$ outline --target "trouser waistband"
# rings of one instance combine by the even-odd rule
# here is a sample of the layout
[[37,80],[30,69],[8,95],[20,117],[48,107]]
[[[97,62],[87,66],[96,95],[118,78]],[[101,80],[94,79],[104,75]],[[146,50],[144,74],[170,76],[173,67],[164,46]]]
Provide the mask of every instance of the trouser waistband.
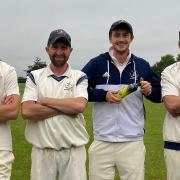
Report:
[[175,150],[180,151],[180,143],[167,141],[164,141],[164,148],[167,149]]

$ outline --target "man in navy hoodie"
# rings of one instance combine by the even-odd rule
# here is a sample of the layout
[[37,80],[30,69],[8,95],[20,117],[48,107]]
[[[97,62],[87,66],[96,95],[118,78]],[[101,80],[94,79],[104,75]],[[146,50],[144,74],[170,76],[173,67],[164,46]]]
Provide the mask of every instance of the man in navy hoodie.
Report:
[[[121,180],[144,180],[144,174],[145,148],[143,141],[144,131],[144,123],[145,115],[143,101],[143,96],[156,103],[161,102],[161,90],[160,83],[147,61],[132,54],[129,47],[134,38],[132,26],[126,21],[120,20],[112,24],[109,31],[109,40],[111,44],[109,51],[94,58],[89,61],[82,70],[87,74],[89,82],[89,87],[88,91],[89,95],[89,101],[95,102],[93,112],[93,122],[94,140],[89,149],[89,172],[90,180],[112,180],[114,177],[116,167],[120,173]],[[134,92],[122,99],[119,99],[113,94],[118,90],[125,86],[126,86],[132,83],[139,83],[139,88]]]

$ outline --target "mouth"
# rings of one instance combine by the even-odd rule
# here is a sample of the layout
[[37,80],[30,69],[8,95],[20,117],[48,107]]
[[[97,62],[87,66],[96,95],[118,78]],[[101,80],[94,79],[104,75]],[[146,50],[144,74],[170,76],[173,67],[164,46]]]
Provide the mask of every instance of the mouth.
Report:
[[54,58],[57,60],[62,60],[63,59],[64,61],[65,57],[63,56],[55,56]]
[[123,46],[127,44],[128,43],[121,42],[117,42],[116,45]]
[[122,44],[116,44],[117,47],[122,48],[126,47],[126,44],[124,43],[120,43]]

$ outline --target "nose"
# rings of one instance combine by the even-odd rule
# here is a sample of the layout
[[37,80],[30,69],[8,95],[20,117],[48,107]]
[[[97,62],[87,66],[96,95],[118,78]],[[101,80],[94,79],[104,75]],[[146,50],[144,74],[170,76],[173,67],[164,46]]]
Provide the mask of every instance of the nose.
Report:
[[121,34],[118,38],[119,41],[124,41],[124,38]]
[[63,54],[63,50],[61,48],[57,48],[56,53],[58,55],[59,55]]

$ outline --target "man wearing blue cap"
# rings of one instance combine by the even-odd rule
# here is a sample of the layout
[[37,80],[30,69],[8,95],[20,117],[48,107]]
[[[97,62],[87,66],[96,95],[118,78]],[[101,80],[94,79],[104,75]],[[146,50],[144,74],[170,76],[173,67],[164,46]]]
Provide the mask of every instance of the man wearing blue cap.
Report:
[[[161,75],[162,97],[165,106],[167,110],[167,113],[165,117],[164,124],[163,132],[164,144],[164,154],[167,170],[167,179],[170,180],[179,180],[180,178],[180,63],[179,61],[165,68]],[[180,50],[180,30],[179,32],[179,40],[178,45]]]
[[[116,166],[120,174],[121,180],[144,180],[144,174],[145,148],[143,143],[144,129],[144,123],[145,115],[143,101],[143,95],[148,99],[154,102],[161,102],[161,92],[160,83],[151,68],[148,62],[143,59],[136,56],[130,52],[129,47],[134,38],[132,26],[126,21],[121,20],[112,24],[112,25],[109,31],[109,40],[112,45],[108,52],[102,54],[90,60],[82,70],[88,75],[89,87],[88,91],[89,95],[89,101],[94,101],[93,121],[94,140],[89,149],[89,174],[90,180],[111,180],[114,178],[115,168]],[[140,87],[134,92],[122,99],[117,98],[114,94],[116,91],[133,83],[140,84]]]
[[47,44],[46,51],[49,56],[51,63],[45,68],[33,71],[28,74],[25,90],[22,102],[22,114],[25,119],[27,119],[27,123],[25,133],[26,138],[33,146],[32,153],[31,180],[86,180],[86,167],[85,169],[86,156],[85,145],[88,141],[88,135],[85,128],[83,113],[87,105],[88,94],[87,93],[87,85],[88,87],[87,76],[82,72],[77,70],[73,70],[67,62],[72,51],[71,44],[71,39],[68,33],[62,29],[58,29],[51,32]]

